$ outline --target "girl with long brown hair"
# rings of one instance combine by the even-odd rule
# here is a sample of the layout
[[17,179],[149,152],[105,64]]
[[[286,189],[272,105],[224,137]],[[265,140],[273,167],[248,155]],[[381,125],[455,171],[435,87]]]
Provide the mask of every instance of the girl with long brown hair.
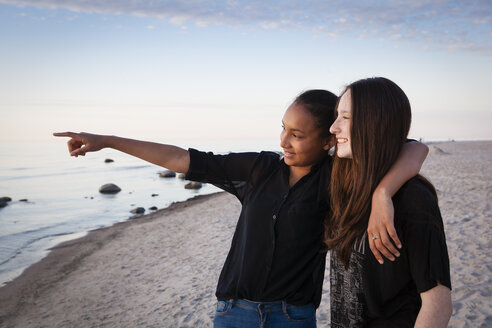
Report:
[[382,266],[368,253],[369,241],[378,241],[380,236],[367,231],[373,191],[395,162],[407,138],[411,121],[410,103],[404,92],[393,82],[384,78],[369,78],[352,83],[344,90],[336,108],[337,117],[329,131],[336,135],[337,142],[331,180],[331,214],[325,225],[325,243],[331,251],[331,313],[332,327],[414,327],[446,327],[452,311],[450,292],[451,287],[448,256],[442,220],[434,187],[423,176],[417,176],[406,183],[393,197],[395,216],[395,228],[403,243],[399,258],[392,262],[386,261]]

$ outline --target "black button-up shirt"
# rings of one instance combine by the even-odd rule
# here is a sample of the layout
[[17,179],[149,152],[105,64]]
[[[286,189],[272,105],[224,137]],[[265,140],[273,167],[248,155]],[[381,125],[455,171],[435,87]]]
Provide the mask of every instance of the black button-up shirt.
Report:
[[225,155],[216,155],[189,149],[190,157],[190,167],[185,179],[211,183],[236,196],[243,205],[232,241],[231,247],[219,278],[216,295],[219,300],[235,299],[239,298],[263,302],[283,300],[294,305],[312,304],[317,308],[320,303],[325,266],[326,252],[323,247],[323,221],[329,208],[328,185],[330,179],[332,159],[328,157],[320,163],[312,167],[310,173],[303,177],[290,189],[289,184],[289,168],[278,154],[272,152],[250,153],[232,153]]

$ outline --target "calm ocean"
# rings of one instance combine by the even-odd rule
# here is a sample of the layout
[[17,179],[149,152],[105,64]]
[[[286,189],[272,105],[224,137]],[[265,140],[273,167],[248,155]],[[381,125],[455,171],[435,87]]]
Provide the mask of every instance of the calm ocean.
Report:
[[[160,178],[158,174],[163,168],[111,149],[105,149],[99,152],[88,154],[84,157],[73,158],[69,156],[66,145],[67,138],[62,138],[57,142],[0,142],[0,197],[8,196],[13,199],[7,206],[0,209],[0,286],[20,275],[24,269],[46,256],[48,249],[61,242],[83,236],[90,230],[106,226],[129,219],[133,215],[129,212],[136,207],[144,207],[149,214],[149,207],[165,208],[175,201],[182,201],[198,195],[210,194],[219,191],[217,187],[207,184],[197,191],[183,189],[186,181],[176,178]],[[267,140],[225,141],[173,142],[184,148],[190,147],[220,153],[232,151],[241,151],[280,150],[279,140]],[[107,183],[116,183],[123,191],[114,195],[103,195],[98,192],[99,187]],[[114,163],[104,163],[105,158],[112,158]]]

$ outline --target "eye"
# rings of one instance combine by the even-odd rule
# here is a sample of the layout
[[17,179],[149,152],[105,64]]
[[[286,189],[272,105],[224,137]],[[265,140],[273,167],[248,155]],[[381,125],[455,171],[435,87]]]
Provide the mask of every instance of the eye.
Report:
[[285,126],[282,124],[281,126],[282,130],[285,130]]

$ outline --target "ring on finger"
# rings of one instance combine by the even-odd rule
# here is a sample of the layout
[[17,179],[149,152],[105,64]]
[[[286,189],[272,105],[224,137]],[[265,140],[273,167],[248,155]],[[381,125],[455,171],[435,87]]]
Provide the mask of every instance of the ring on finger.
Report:
[[371,238],[373,240],[374,240],[381,238],[377,235],[372,235]]

